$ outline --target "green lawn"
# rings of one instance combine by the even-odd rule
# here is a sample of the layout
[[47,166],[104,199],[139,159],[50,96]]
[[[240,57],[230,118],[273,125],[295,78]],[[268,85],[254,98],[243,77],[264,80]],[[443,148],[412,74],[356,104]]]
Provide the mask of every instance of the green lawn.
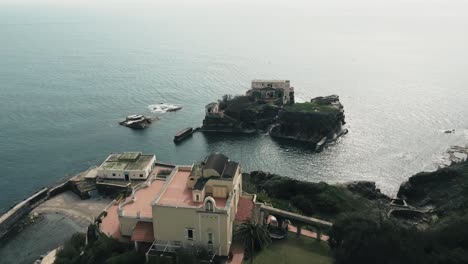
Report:
[[[286,239],[275,241],[267,248],[259,253],[254,259],[254,264],[270,264],[272,263],[279,264],[330,264],[334,262],[329,248],[326,242],[319,242],[314,239],[302,236],[298,237],[295,233],[290,233]],[[244,263],[249,264],[249,260],[244,261]]]
[[337,108],[330,105],[323,105],[316,102],[307,102],[303,103],[294,103],[296,104],[286,106],[285,109],[287,111],[291,111],[296,112],[294,111],[313,112],[336,112],[340,111]]

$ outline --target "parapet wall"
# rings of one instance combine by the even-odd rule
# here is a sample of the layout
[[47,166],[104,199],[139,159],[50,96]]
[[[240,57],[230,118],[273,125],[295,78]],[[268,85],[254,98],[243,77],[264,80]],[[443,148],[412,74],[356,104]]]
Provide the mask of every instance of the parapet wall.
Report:
[[22,201],[17,204],[4,214],[0,216],[0,239],[7,234],[13,225],[17,223],[33,209],[42,202],[65,191],[67,191],[70,187],[70,181],[66,181],[50,188],[44,188],[34,194],[28,198]]
[[4,236],[9,230],[11,226],[18,222],[20,219],[31,211],[34,204],[42,199],[47,197],[49,189],[48,188],[44,188],[30,197],[16,205],[7,212],[0,217],[0,238]]

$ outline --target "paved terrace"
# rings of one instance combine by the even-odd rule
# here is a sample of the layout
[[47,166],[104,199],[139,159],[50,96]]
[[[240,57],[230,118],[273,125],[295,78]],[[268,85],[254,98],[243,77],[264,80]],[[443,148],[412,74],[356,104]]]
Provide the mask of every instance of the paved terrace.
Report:
[[236,217],[235,215],[235,220],[240,221],[245,221],[251,219],[253,212],[254,206],[255,206],[253,201],[250,199],[242,197],[240,197],[238,203]]
[[[124,202],[130,202],[122,207],[124,215],[136,217],[138,212],[140,212],[140,216],[152,218],[152,208],[151,203],[164,185],[165,181],[164,179],[155,179],[148,187],[139,189],[134,193],[135,199],[132,204],[130,201],[132,197],[127,197]],[[122,241],[129,242],[128,238],[122,236],[120,232],[118,210],[119,206],[117,202],[107,209],[107,216],[102,219],[101,227],[101,231],[107,235]],[[150,174],[150,179],[154,179],[161,170],[174,169],[171,166],[157,165]]]
[[129,239],[127,238],[122,237],[120,231],[118,213],[118,205],[114,203],[107,211],[107,216],[102,219],[102,222],[100,226],[102,232],[108,236],[119,240],[120,241],[125,242],[129,242]]
[[[157,201],[157,205],[167,206],[182,207],[202,207],[204,202],[197,202],[193,201],[192,196],[192,190],[187,187],[188,181],[189,181],[190,171],[181,170],[179,169],[173,176],[169,181],[159,200]],[[222,209],[226,206],[227,199],[221,198],[214,198],[216,203],[216,208]]]
[[[124,216],[128,216],[137,217],[139,211],[140,217],[147,218],[152,218],[152,202],[155,198],[164,185],[166,179],[155,179],[158,174],[161,170],[165,170],[172,169],[164,166],[155,166],[150,174],[149,180],[143,183],[141,183],[132,196],[126,198],[122,205],[122,211]],[[144,186],[144,184],[149,182],[152,179],[154,179],[149,186]]]
[[[152,218],[152,207],[151,203],[162,188],[166,180],[155,179],[150,185],[146,187],[142,187],[134,193],[134,197],[127,197],[122,207],[123,216],[130,216],[137,217],[139,212],[141,218]],[[133,202],[130,201],[133,199]]]

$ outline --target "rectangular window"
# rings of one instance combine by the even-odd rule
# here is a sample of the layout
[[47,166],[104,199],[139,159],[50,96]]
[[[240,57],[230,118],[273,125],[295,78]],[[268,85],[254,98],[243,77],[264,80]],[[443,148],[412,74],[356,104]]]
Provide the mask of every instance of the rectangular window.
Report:
[[199,201],[199,196],[200,195],[196,194],[196,201]]
[[143,174],[140,174],[140,177],[143,177]]
[[186,229],[187,231],[187,239],[190,240],[194,240],[194,229]]
[[213,234],[212,233],[208,233],[208,244],[213,244]]

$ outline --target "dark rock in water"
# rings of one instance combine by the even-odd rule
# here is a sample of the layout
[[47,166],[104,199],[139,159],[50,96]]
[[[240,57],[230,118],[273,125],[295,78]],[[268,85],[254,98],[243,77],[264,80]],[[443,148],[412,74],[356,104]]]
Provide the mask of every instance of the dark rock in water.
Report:
[[285,106],[283,110],[280,112],[276,123],[272,125],[269,132],[271,136],[276,137],[290,138],[316,144],[325,137],[331,139],[336,138],[336,135],[341,133],[342,127],[345,123],[345,117],[343,107],[337,95],[332,95],[330,96],[313,98],[309,103],[297,103],[293,105]]
[[356,194],[358,194],[366,198],[373,200],[379,198],[387,198],[387,196],[381,193],[380,189],[376,188],[376,186],[375,182],[367,181],[354,181],[356,182],[351,182],[346,184],[346,187],[352,192]]
[[397,196],[401,198],[405,198],[409,205],[423,207],[433,207],[436,212],[440,215],[446,215],[455,212],[463,211],[468,209],[468,162],[466,161],[432,172],[425,172],[419,173],[409,178],[408,181],[401,185]]
[[466,161],[468,158],[468,146],[451,146],[446,152],[445,154],[440,161],[438,165],[439,168],[447,167],[448,166]]
[[144,129],[148,127],[154,120],[157,120],[157,118],[152,118],[146,117],[142,115],[132,115],[125,118],[127,119],[119,123],[120,125],[135,129]]
[[300,103],[279,104],[269,103],[260,103],[250,96],[245,96],[227,97],[220,101],[208,104],[206,107],[206,114],[203,122],[202,131],[235,132],[249,132],[256,131],[267,132],[273,137],[286,138],[313,144],[316,144],[325,138],[324,142],[329,142],[334,140],[340,136],[346,134],[347,130],[343,130],[342,127],[345,123],[345,119],[343,107],[337,95],[332,95],[328,96],[314,98],[310,102]]

